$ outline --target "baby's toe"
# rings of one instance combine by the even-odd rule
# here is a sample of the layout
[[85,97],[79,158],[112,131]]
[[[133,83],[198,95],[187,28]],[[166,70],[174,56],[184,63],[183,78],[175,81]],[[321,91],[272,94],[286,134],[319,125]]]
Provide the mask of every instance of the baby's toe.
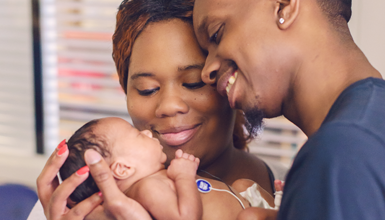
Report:
[[180,149],[178,149],[175,153],[175,157],[177,158],[181,158],[183,154],[183,151]]
[[189,154],[187,153],[183,153],[183,156],[181,156],[185,159],[188,159],[189,158]]
[[188,158],[189,160],[194,162],[195,158],[195,156],[190,154]]

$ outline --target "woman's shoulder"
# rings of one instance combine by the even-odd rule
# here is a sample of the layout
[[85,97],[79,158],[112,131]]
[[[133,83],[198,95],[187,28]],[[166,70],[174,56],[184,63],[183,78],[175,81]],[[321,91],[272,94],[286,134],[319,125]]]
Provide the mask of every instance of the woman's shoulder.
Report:
[[232,171],[234,177],[234,181],[240,179],[247,179],[251,180],[255,182],[270,193],[272,194],[274,190],[273,188],[274,184],[274,175],[272,171],[268,165],[261,159],[255,155],[251,154],[247,152],[242,152],[238,154],[234,167]]

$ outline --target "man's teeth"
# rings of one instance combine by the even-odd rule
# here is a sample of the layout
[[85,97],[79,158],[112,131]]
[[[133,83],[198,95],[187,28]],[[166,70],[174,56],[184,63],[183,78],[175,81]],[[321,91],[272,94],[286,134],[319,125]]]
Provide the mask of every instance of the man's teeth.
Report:
[[235,82],[238,74],[236,71],[229,79],[228,82],[226,89],[227,94],[228,94],[232,86]]

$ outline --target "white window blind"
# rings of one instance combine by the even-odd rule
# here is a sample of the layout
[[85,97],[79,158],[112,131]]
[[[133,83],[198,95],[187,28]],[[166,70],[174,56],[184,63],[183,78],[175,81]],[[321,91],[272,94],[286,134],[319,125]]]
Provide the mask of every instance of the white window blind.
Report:
[[262,132],[258,135],[256,139],[249,144],[249,148],[250,152],[255,154],[262,158],[281,162],[283,165],[290,166],[294,157],[298,151],[302,146],[307,139],[307,137],[300,129],[282,116],[281,117],[270,119],[264,119],[264,128]]
[[34,80],[33,69],[32,46],[32,24],[31,5],[30,0],[2,0],[0,3],[0,154],[34,155],[35,149],[35,131],[34,98],[34,89],[33,84]]
[[42,0],[45,13],[42,18],[45,22],[43,31],[47,39],[42,41],[46,46],[44,51],[46,69],[52,70],[46,72],[46,80],[47,84],[55,85],[56,92],[52,89],[47,88],[52,95],[50,101],[52,107],[47,109],[52,111],[52,115],[57,114],[57,122],[53,117],[51,121],[53,126],[56,122],[58,129],[46,135],[47,139],[56,137],[47,148],[47,153],[53,150],[59,141],[72,135],[75,130],[88,121],[97,118],[109,116],[118,116],[130,121],[126,108],[125,95],[119,85],[115,67],[112,58],[112,36],[115,26],[115,17],[121,0]]

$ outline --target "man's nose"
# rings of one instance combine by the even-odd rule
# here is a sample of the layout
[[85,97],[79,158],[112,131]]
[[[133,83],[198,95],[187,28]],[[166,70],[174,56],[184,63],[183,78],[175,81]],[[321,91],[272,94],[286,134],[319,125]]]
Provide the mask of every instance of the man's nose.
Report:
[[218,79],[218,77],[217,73],[220,67],[220,60],[216,58],[215,57],[212,53],[210,55],[210,52],[208,56],[207,56],[204,68],[202,70],[201,77],[204,83],[211,85],[216,83]]

